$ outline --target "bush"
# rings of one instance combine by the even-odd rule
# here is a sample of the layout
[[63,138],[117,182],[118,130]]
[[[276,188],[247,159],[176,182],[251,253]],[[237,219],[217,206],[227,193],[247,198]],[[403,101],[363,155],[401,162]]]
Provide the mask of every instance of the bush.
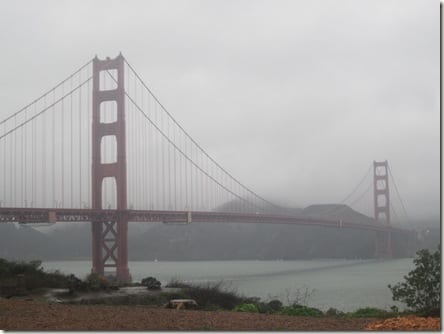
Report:
[[375,308],[369,307],[365,307],[367,308],[361,308],[353,312],[348,313],[347,316],[360,318],[361,317],[371,317],[382,318],[391,316],[390,312],[388,312],[382,309]]
[[344,316],[345,314],[344,312],[340,311],[335,308],[329,308],[326,312],[325,314],[328,316]]
[[75,275],[72,274],[67,277],[68,281],[68,284],[69,294],[72,294],[78,291],[87,291],[88,289],[88,284],[75,276]]
[[40,288],[63,288],[68,287],[68,277],[57,271],[51,273],[45,272],[41,266],[41,261],[20,262],[10,261],[4,259],[0,259],[0,294],[10,294],[14,295],[16,289],[22,289],[32,290]]
[[441,259],[440,248],[433,254],[424,249],[417,252],[417,257],[414,259],[415,269],[404,276],[405,282],[398,283],[394,286],[388,285],[393,295],[393,300],[406,303],[409,308],[424,315],[429,315],[440,314],[441,276]]
[[157,278],[152,277],[149,277],[142,279],[141,283],[142,285],[147,287],[148,290],[160,290],[161,288],[161,282],[156,279]]
[[194,299],[201,308],[209,310],[223,309],[227,310],[231,310],[236,306],[243,303],[254,303],[259,300],[252,298],[246,298],[238,295],[236,291],[223,286],[223,282],[222,281],[214,283],[199,284],[185,283],[174,279],[167,284],[166,287],[171,288],[180,288],[183,296],[182,298]]
[[242,303],[247,300],[238,295],[236,291],[225,288],[224,289],[222,281],[215,283],[209,283],[202,285],[191,285],[183,289],[184,294],[188,296],[188,298],[195,300],[199,306],[205,307],[207,306],[214,305],[224,309],[231,310],[237,305]]
[[281,310],[283,305],[281,301],[279,300],[272,300],[268,302],[267,305],[272,311],[277,311]]
[[272,300],[268,302],[262,302],[258,300],[257,301],[252,298],[251,301],[256,306],[259,313],[275,313],[282,309],[282,302],[278,300]]
[[168,288],[190,288],[191,286],[190,284],[183,282],[175,278],[174,278],[170,280],[165,287]]
[[252,304],[256,306],[258,312],[261,313],[273,313],[273,310],[269,307],[267,303],[263,302],[258,302],[254,304]]
[[86,289],[92,291],[98,291],[107,290],[111,289],[111,284],[107,279],[96,273],[91,273],[85,278]]
[[324,315],[322,311],[316,308],[309,307],[300,305],[293,305],[286,307],[282,308],[282,310],[278,312],[278,314],[296,316],[306,316],[319,317]]
[[311,289],[307,286],[303,286],[301,287],[294,289],[296,290],[286,289],[285,291],[286,295],[287,305],[294,306],[306,305],[308,301],[316,291],[315,289]]
[[233,311],[240,312],[250,312],[255,313],[259,312],[257,306],[254,304],[250,304],[246,303],[248,304],[241,304],[237,306],[233,309]]

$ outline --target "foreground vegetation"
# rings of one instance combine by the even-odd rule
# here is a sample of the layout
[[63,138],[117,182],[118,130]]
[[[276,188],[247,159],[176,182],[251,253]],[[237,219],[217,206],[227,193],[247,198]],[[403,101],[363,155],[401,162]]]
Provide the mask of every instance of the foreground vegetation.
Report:
[[400,282],[393,286],[387,286],[391,289],[394,301],[403,301],[411,309],[415,312],[421,315],[440,315],[441,298],[441,253],[440,248],[434,253],[430,253],[430,251],[425,249],[418,251],[415,260],[414,258],[415,269],[408,273],[404,278],[404,282]]
[[254,297],[245,297],[238,294],[235,290],[225,287],[223,282],[201,284],[199,285],[175,281],[169,283],[166,287],[178,289],[174,292],[160,291],[154,294],[142,295],[120,296],[86,299],[67,302],[74,304],[103,305],[147,305],[164,306],[170,299],[192,299],[196,301],[198,306],[193,307],[194,309],[211,311],[222,310],[240,312],[246,312],[298,316],[321,317],[358,318],[388,318],[411,314],[409,311],[401,312],[395,307],[390,311],[374,308],[362,308],[352,312],[345,312],[332,308],[325,311],[305,305],[299,304],[295,302],[286,306],[279,300],[273,299],[269,301],[264,301]]
[[41,261],[36,260],[28,262],[18,261],[10,261],[0,258],[0,297],[8,297],[26,295],[30,293],[37,292],[43,289],[54,288],[61,288],[68,289],[68,293],[95,291],[114,290],[118,288],[115,284],[96,274],[90,274],[83,281],[74,275],[67,275],[63,274],[58,271],[50,272],[46,272],[41,265]]

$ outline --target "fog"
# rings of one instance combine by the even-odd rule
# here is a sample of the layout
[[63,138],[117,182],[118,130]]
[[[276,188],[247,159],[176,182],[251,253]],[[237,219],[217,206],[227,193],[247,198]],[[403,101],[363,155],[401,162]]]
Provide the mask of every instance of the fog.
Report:
[[[172,115],[212,157],[244,184],[271,201],[287,206],[302,207],[317,203],[338,203],[357,185],[373,161],[388,160],[410,219],[438,219],[440,207],[439,3],[421,0],[413,1],[241,1],[19,1],[1,1],[0,37],[3,67],[0,79],[1,121],[50,88],[96,55],[101,58],[114,57],[121,51]],[[355,208],[368,215],[372,214],[372,196]],[[399,202],[393,203],[400,212]]]

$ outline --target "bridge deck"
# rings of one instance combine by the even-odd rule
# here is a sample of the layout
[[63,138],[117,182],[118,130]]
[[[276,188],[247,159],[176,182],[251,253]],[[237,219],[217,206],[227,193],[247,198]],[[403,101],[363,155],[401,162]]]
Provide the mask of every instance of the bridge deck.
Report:
[[128,222],[154,222],[177,223],[199,222],[212,223],[253,223],[286,224],[331,227],[334,228],[348,228],[379,231],[396,230],[402,231],[407,229],[394,226],[388,226],[381,224],[365,224],[346,221],[284,215],[257,213],[243,213],[188,211],[168,211],[146,210],[104,210],[82,209],[40,208],[0,208],[0,223],[16,222],[21,223],[44,223],[67,222],[115,221],[124,216]]

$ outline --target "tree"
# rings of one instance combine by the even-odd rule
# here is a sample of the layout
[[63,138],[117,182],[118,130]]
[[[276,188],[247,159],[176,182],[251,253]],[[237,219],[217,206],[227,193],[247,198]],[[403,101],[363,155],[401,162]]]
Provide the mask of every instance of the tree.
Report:
[[415,269],[410,272],[404,277],[405,281],[392,286],[388,286],[393,295],[393,300],[406,303],[409,308],[426,315],[431,315],[440,312],[441,279],[441,253],[439,248],[434,254],[425,249],[418,251],[415,260],[414,258]]

